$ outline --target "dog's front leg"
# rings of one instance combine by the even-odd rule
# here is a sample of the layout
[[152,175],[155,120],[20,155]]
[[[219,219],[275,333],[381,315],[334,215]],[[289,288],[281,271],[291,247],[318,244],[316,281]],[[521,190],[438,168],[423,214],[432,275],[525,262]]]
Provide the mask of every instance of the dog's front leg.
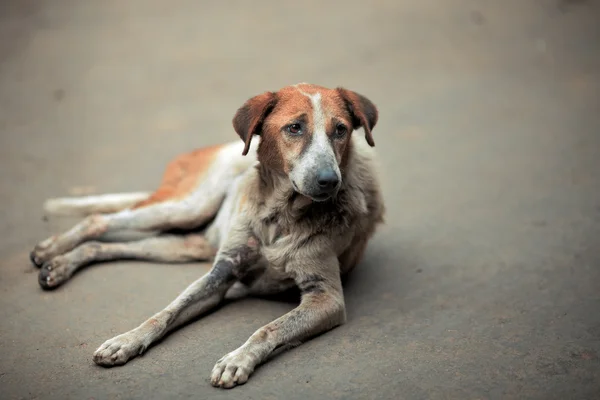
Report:
[[259,256],[257,240],[251,236],[244,236],[238,234],[234,241],[229,240],[218,254],[210,271],[187,288],[167,307],[134,329],[108,340],[97,349],[93,357],[95,363],[104,366],[111,366],[124,364],[133,357],[142,353],[151,345],[173,329],[217,306],[223,299],[228,289],[243,275],[245,270],[257,261]]
[[[245,383],[257,365],[266,360],[273,351],[285,345],[295,344],[318,334],[329,330],[345,322],[345,308],[337,258],[332,256],[324,260],[298,260],[298,272],[296,282],[302,293],[301,303],[298,307],[281,317],[256,331],[242,346],[220,359],[212,370],[211,381],[213,386],[228,388]],[[319,268],[306,268],[306,265],[319,265]]]

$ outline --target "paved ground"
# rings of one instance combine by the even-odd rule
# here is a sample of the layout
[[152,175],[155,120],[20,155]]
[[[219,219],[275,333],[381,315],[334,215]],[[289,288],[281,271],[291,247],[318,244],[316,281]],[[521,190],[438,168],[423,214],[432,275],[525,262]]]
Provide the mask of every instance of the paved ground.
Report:
[[[598,399],[600,388],[600,4],[592,1],[523,0],[487,1],[461,0],[304,2],[156,0],[55,1],[5,0],[0,3],[0,157],[1,161],[0,210],[0,392],[5,399],[247,398],[252,399]],[[104,369],[92,364],[91,353],[104,340],[133,327],[166,304],[190,282],[206,270],[206,265],[160,265],[137,262],[113,263],[86,269],[55,293],[42,292],[26,255],[37,241],[74,223],[69,219],[42,219],[41,202],[48,197],[85,191],[112,192],[153,188],[167,160],[182,151],[235,138],[229,122],[237,106],[255,93],[302,81],[346,86],[369,96],[380,108],[381,120],[374,132],[383,165],[388,218],[347,287],[348,324],[279,357],[258,370],[248,384],[233,391],[215,390],[207,380],[214,361],[240,344],[257,328],[295,306],[291,303],[256,300],[237,302],[169,336],[161,345],[122,368]]]

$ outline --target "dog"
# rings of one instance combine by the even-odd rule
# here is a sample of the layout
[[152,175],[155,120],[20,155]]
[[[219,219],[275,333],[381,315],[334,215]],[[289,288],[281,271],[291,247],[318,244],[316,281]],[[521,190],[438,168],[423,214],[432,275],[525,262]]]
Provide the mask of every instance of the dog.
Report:
[[[52,289],[68,280],[78,268],[94,262],[129,258],[161,262],[213,261],[210,271],[187,287],[171,304],[132,330],[106,341],[93,354],[94,363],[106,367],[124,364],[177,327],[216,307],[225,299],[278,294],[293,288],[300,291],[300,303],[295,309],[259,329],[240,347],[218,360],[211,373],[211,385],[223,388],[244,384],[257,366],[265,361],[276,349],[300,343],[342,324],[347,320],[341,279],[359,263],[369,241],[384,218],[385,207],[378,178],[372,131],[378,121],[378,110],[372,102],[361,94],[342,88],[334,89],[303,83],[263,93],[249,99],[234,113],[233,126],[242,141],[196,150],[178,157],[168,165],[158,189],[151,193],[133,193],[50,199],[43,205],[48,213],[86,216],[82,221],[66,232],[42,241],[32,251],[30,258],[40,268],[39,283],[43,289]],[[142,234],[137,240],[110,242],[103,240],[123,232]],[[360,127],[364,130],[364,137],[351,134]]]

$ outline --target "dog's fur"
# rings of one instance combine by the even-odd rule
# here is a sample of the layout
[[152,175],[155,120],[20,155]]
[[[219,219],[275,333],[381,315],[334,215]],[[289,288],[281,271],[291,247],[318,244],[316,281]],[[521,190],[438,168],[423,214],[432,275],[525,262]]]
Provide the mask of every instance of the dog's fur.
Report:
[[[34,264],[40,266],[39,283],[45,289],[53,288],[69,279],[78,268],[91,262],[128,258],[173,262],[215,259],[211,270],[184,290],[172,303],[136,328],[105,342],[94,352],[93,361],[102,366],[123,365],[173,329],[218,305],[225,298],[273,294],[295,287],[301,291],[301,302],[297,308],[259,329],[240,347],[219,360],[212,371],[211,382],[214,386],[228,388],[245,383],[254,369],[279,347],[304,340],[346,322],[341,277],[358,263],[377,225],[383,221],[384,206],[374,165],[372,130],[378,119],[377,109],[367,98],[346,89],[328,89],[314,85],[299,84],[250,98],[235,114],[233,125],[243,141],[199,150],[179,157],[168,166],[159,188],[154,193],[133,193],[48,200],[44,206],[49,213],[88,215],[84,220],[65,233],[51,237],[37,245],[30,256]],[[135,241],[111,243],[96,241],[124,231],[143,233],[148,236]],[[360,126],[364,129],[365,138],[350,134]]]

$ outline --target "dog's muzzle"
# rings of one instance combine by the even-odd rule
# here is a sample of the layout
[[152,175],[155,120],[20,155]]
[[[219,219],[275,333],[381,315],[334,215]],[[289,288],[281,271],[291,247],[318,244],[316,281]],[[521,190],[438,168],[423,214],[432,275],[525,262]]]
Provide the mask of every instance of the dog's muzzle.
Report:
[[331,168],[325,168],[318,171],[315,178],[315,182],[311,186],[313,190],[310,191],[313,193],[307,193],[307,195],[316,201],[325,201],[334,195],[340,187],[340,179],[336,171]]

